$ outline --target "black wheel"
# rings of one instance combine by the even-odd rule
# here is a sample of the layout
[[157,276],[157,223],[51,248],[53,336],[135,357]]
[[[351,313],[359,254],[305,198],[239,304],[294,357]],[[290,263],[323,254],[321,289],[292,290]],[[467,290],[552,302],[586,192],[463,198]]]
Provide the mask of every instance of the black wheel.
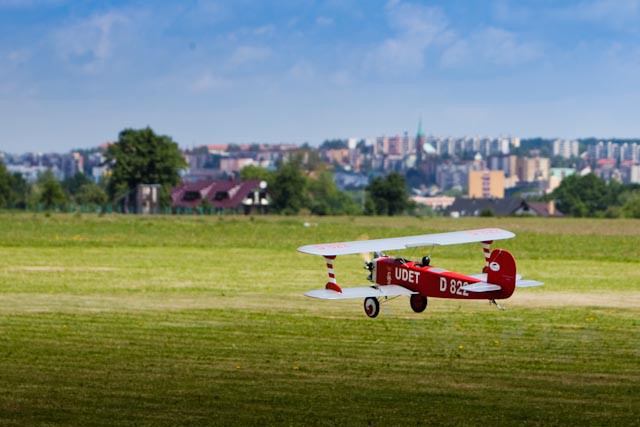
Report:
[[410,305],[413,311],[417,313],[420,313],[424,311],[427,307],[427,297],[422,295],[417,294],[413,294],[410,298]]
[[367,315],[371,318],[376,318],[380,311],[380,304],[377,298],[373,297],[367,297],[364,301],[364,310]]

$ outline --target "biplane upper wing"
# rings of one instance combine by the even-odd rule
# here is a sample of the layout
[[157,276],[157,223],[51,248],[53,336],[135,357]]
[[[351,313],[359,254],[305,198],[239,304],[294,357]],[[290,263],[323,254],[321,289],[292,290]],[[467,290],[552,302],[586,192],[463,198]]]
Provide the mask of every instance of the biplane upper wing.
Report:
[[341,299],[356,298],[379,297],[386,297],[416,294],[417,292],[412,291],[404,287],[396,285],[384,285],[380,286],[371,286],[361,287],[343,288],[341,293],[331,289],[319,289],[306,292],[305,295],[313,298],[328,299]]
[[327,256],[332,256],[370,252],[379,252],[387,250],[399,250],[416,247],[440,245],[449,245],[478,242],[490,241],[513,238],[516,235],[512,232],[497,228],[480,229],[402,237],[346,242],[316,244],[299,247],[297,251],[309,254]]

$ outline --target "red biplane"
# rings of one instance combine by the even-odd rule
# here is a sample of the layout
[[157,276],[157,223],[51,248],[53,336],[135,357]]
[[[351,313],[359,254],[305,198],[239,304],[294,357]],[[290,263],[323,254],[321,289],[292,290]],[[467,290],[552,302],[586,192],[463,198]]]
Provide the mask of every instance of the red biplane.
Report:
[[[376,317],[380,310],[380,303],[386,301],[391,297],[406,295],[410,297],[410,305],[414,312],[422,312],[427,308],[427,297],[458,299],[486,299],[502,310],[496,300],[509,298],[513,294],[515,287],[527,287],[543,285],[535,280],[523,280],[516,273],[516,265],[514,257],[508,251],[501,249],[489,250],[493,241],[515,237],[515,233],[495,228],[480,229],[394,238],[308,245],[298,248],[299,252],[324,256],[328,270],[329,280],[323,289],[309,291],[304,295],[315,298],[330,299],[364,298],[364,311],[370,317]],[[419,261],[412,261],[404,258],[387,256],[383,251],[393,251],[414,248],[468,243],[481,242],[486,260],[482,273],[467,275],[450,271],[430,265],[430,256],[425,256]],[[372,282],[372,286],[344,288],[338,285],[333,267],[334,260],[338,255],[355,254],[366,254],[373,253],[373,260],[365,260],[365,267],[370,273],[367,279]]]

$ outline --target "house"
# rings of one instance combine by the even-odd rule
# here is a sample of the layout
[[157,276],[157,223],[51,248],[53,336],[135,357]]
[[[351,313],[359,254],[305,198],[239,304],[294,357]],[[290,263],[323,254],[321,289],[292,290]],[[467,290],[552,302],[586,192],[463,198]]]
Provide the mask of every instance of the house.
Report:
[[451,206],[454,203],[455,199],[454,197],[444,196],[427,197],[421,196],[414,196],[410,198],[416,203],[416,204],[429,207],[436,211],[444,210]]
[[[514,213],[517,215],[527,215],[547,217],[561,217],[565,216],[555,207],[555,202],[553,200],[545,202],[545,201],[540,202],[524,201],[523,206],[523,211]],[[529,209],[524,210],[525,207]]]
[[518,198],[492,199],[468,199],[458,198],[454,202],[447,210],[452,217],[475,216],[479,216],[485,214],[499,216],[530,216],[553,217],[561,217],[564,215],[556,209],[554,201],[544,202],[533,202]]
[[248,180],[216,180],[210,179],[191,183],[184,183],[173,188],[171,193],[172,205],[175,211],[180,213],[198,211],[208,213],[242,213],[246,214],[263,213],[268,213],[269,202],[267,196],[267,182],[256,179]]

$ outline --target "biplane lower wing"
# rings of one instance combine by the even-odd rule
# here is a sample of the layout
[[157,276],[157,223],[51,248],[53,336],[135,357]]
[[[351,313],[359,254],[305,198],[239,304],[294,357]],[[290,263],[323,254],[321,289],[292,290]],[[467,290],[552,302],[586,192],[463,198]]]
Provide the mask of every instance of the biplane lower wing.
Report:
[[304,295],[314,298],[335,300],[338,299],[361,298],[374,297],[390,297],[404,295],[410,295],[418,293],[397,285],[383,285],[378,287],[371,286],[361,287],[343,288],[341,292],[330,289],[320,289],[308,291]]

